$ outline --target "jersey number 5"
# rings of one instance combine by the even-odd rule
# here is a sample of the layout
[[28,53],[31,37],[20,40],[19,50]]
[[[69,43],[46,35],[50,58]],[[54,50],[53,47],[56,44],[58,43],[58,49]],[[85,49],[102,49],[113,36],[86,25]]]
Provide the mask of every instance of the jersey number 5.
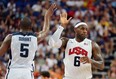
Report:
[[29,49],[28,51],[29,44],[27,44],[21,43],[20,52],[21,50],[20,56],[23,57],[28,57],[28,55]]
[[79,56],[75,56],[74,59],[74,66],[80,66],[80,60],[79,62],[80,57]]

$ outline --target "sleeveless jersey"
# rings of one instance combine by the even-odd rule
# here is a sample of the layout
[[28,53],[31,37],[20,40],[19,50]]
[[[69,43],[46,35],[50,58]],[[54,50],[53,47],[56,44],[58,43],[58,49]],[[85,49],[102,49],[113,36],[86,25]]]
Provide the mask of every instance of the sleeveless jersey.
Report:
[[77,42],[75,38],[73,39],[69,39],[67,43],[67,45],[65,51],[65,57],[63,61],[64,61],[65,69],[65,76],[64,74],[65,78],[63,79],[90,79],[92,76],[91,65],[90,63],[86,63],[86,64],[81,63],[79,59],[80,59],[80,57],[86,56],[90,58],[91,58],[92,54],[92,45],[91,40],[87,39],[88,38],[84,39],[85,40],[81,42]]
[[32,33],[25,33],[25,34],[21,32],[16,33],[12,34],[11,45],[11,55],[10,62],[8,68],[27,68],[31,70],[33,70],[34,66],[34,60],[33,62],[35,55],[36,50],[37,52],[37,39],[36,35],[35,35]]

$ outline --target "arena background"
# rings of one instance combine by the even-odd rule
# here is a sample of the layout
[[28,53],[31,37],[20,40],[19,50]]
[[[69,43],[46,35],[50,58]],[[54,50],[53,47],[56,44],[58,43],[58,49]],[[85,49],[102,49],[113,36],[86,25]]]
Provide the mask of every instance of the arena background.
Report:
[[[116,79],[116,0],[0,0],[0,44],[1,44],[6,35],[13,32],[19,31],[19,24],[21,19],[25,16],[27,16],[31,18],[33,28],[31,29],[35,32],[37,32],[42,29],[44,19],[43,19],[45,11],[49,7],[51,3],[55,2],[57,5],[57,9],[54,13],[50,24],[50,30],[48,35],[45,40],[38,44],[38,50],[36,54],[35,61],[35,71],[34,73],[35,79],[38,79],[39,76],[41,71],[45,71],[45,70],[50,72],[52,79],[62,79],[64,71],[64,66],[62,61],[64,56],[62,52],[64,52],[64,49],[51,48],[47,43],[49,36],[54,33],[54,32],[59,24],[59,14],[64,11],[68,12],[68,16],[73,18],[70,23],[67,27],[62,34],[62,36],[67,36],[65,37],[73,38],[74,36],[73,26],[74,26],[76,22],[82,21],[86,22],[89,26],[90,29],[88,38],[89,38],[94,41],[95,41],[100,45],[102,52],[103,57],[105,61],[105,66],[104,70],[100,71],[100,70],[93,69],[93,79]],[[9,50],[4,56],[0,57],[0,79],[4,79],[4,76],[6,72],[6,68],[9,58]]]

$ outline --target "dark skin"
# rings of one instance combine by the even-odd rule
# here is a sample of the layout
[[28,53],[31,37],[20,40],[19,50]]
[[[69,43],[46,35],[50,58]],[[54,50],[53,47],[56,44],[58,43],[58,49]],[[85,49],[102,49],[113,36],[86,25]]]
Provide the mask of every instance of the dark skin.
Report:
[[[48,10],[46,12],[44,18],[44,25],[42,31],[41,31],[38,33],[37,34],[38,43],[46,37],[49,30],[50,24],[50,20],[53,13],[56,7],[56,4],[52,4]],[[0,49],[0,56],[3,56],[10,48],[11,42],[12,34],[8,34],[2,43]],[[29,28],[23,28],[23,26],[19,26],[21,27],[20,32],[26,33],[24,32],[30,32],[31,31],[31,27],[30,29],[31,25],[30,27],[28,25],[27,27]],[[25,21],[24,20],[24,22],[25,22]]]
[[[93,59],[91,59],[86,56],[80,58],[80,61],[83,63],[91,63],[93,68],[99,69],[102,70],[104,69],[104,62],[102,57],[101,52],[99,45],[95,42],[92,41],[92,51]],[[75,37],[77,41],[78,42],[82,42],[87,36],[88,29],[87,26],[83,25],[80,26],[76,28],[74,28],[75,33]],[[70,17],[67,21],[67,13],[63,13],[60,15],[60,19],[61,25],[62,27],[66,28],[67,25],[71,19]],[[69,39],[65,37],[63,37],[61,38],[62,42],[62,46],[60,47],[66,47],[66,45]]]

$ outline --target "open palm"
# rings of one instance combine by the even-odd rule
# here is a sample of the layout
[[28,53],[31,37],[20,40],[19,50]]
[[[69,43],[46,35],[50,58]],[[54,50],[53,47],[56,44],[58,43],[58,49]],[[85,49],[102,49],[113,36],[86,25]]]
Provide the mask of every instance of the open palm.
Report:
[[52,4],[48,10],[46,11],[45,15],[48,19],[49,18],[51,17],[53,13],[56,8],[56,4],[54,4],[56,3]]
[[68,23],[69,23],[72,18],[71,16],[68,20],[67,17],[67,13],[66,12],[62,12],[64,13],[60,14],[60,19],[61,25],[65,28]]

